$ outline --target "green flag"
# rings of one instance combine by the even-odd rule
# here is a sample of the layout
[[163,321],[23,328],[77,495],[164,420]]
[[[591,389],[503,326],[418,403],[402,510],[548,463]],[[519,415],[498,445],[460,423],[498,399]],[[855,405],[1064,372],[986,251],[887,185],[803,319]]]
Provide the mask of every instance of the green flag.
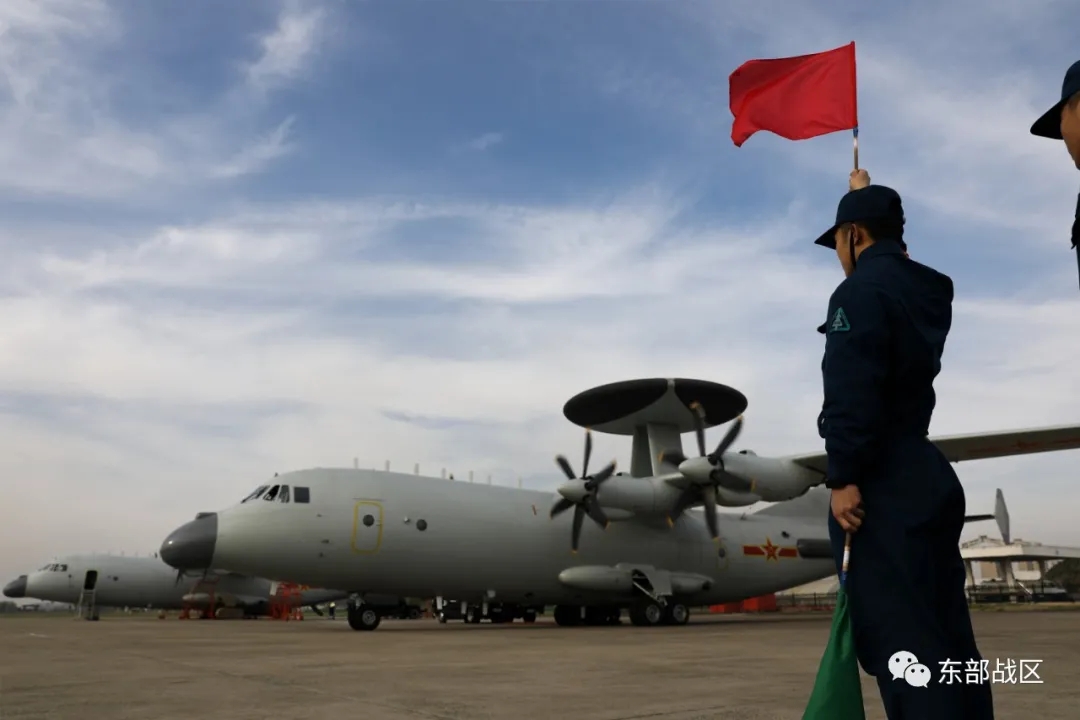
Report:
[[842,570],[829,640],[821,661],[813,690],[802,720],[865,720],[865,716],[859,666],[855,646],[849,608],[844,586],[849,562],[851,534],[846,539]]

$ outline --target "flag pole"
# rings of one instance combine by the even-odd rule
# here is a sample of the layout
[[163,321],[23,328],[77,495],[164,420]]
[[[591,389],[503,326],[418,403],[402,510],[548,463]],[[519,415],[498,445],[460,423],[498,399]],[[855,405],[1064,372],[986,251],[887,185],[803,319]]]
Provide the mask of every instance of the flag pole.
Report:
[[845,537],[845,542],[840,577],[840,581],[841,587],[845,585],[849,567],[851,544],[852,538],[851,533],[847,533]]
[[858,128],[857,126],[853,128],[853,145],[854,167],[855,171],[859,169],[859,155]]

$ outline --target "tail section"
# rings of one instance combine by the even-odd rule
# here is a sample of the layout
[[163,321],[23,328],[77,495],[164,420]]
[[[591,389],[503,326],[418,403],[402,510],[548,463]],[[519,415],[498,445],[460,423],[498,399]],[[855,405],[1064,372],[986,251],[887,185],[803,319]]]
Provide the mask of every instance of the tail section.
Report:
[[990,520],[995,520],[997,524],[1003,540],[1005,544],[1011,544],[1010,518],[1001,488],[996,490],[995,507],[994,514],[969,515],[965,517],[965,522],[976,522]]

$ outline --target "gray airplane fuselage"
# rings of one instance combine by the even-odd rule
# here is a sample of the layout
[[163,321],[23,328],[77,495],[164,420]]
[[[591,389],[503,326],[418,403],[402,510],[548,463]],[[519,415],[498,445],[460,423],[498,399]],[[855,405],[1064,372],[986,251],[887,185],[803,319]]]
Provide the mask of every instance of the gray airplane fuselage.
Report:
[[557,496],[551,493],[378,471],[313,469],[281,474],[271,482],[305,490],[305,502],[280,502],[251,499],[196,522],[216,524],[211,567],[322,587],[337,587],[356,592],[478,601],[482,599],[535,605],[603,602],[606,593],[567,585],[558,578],[565,569],[584,566],[610,567],[625,562],[711,578],[710,587],[685,599],[700,604],[728,602],[790,588],[836,572],[830,557],[804,557],[795,551],[798,540],[827,542],[828,493],[815,489],[802,498],[749,515],[720,514],[720,541],[711,539],[699,510],[686,512],[670,527],[662,514],[643,513],[613,523],[605,530],[586,518],[578,554],[571,554],[571,511],[550,520],[549,511]]
[[[260,615],[268,610],[273,583],[265,578],[234,575],[208,576],[208,582],[200,582],[202,573],[186,573],[177,583],[177,571],[157,557],[102,555],[84,555],[58,558],[43,568],[8,584],[13,595],[64,603],[78,603],[89,572],[96,572],[94,603],[100,607],[138,607],[170,610],[181,609],[185,603],[185,596],[201,598],[204,603],[208,596],[207,588],[213,586],[216,599],[229,606],[242,607]],[[346,598],[348,593],[324,590],[304,590],[302,604],[307,605]]]

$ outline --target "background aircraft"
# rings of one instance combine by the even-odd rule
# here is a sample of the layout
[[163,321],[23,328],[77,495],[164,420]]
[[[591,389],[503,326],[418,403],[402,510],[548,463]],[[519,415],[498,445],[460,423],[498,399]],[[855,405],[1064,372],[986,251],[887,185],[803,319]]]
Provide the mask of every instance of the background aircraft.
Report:
[[[739,600],[796,586],[835,573],[827,533],[828,492],[821,487],[827,460],[824,452],[771,459],[729,449],[738,433],[747,399],[735,389],[705,381],[656,379],[611,384],[587,391],[568,401],[563,412],[575,424],[634,438],[630,474],[615,473],[615,462],[589,476],[591,436],[587,434],[580,478],[563,456],[556,459],[568,478],[553,507],[549,493],[366,470],[309,469],[279,475],[224,512],[204,514],[173,532],[162,545],[161,557],[175,568],[211,567],[281,578],[304,584],[350,588],[360,594],[360,603],[350,602],[349,619],[354,629],[374,629],[379,623],[380,601],[369,600],[368,593],[446,597],[478,604],[495,619],[529,618],[544,605],[556,605],[555,620],[562,625],[609,623],[626,607],[635,625],[682,624],[688,620],[688,607]],[[951,461],[1080,448],[1080,426],[931,439]],[[739,418],[711,454],[706,451],[705,427]],[[778,503],[756,513],[718,517],[717,506],[747,506],[762,500]],[[695,431],[699,456],[688,458],[681,448],[681,433]]]
[[[205,609],[210,600],[212,587],[215,608],[234,607],[243,610],[245,616],[258,616],[268,614],[273,583],[263,578],[231,574],[207,573],[204,579],[202,570],[179,573],[157,557],[101,555],[85,555],[60,558],[34,572],[11,581],[4,587],[3,594],[11,598],[30,598],[76,604],[83,598],[83,603],[101,607],[131,607],[178,610],[185,605]],[[330,590],[305,590],[301,595],[301,605],[311,605],[347,598],[349,593]]]

